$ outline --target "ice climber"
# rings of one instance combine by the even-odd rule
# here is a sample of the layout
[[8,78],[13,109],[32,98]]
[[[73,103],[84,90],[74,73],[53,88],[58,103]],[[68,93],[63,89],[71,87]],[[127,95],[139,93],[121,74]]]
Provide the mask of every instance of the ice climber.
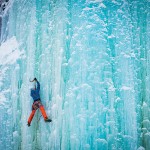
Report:
[[30,126],[32,120],[37,109],[39,108],[42,114],[45,121],[46,122],[50,122],[53,120],[49,119],[48,118],[43,105],[42,105],[39,92],[40,92],[40,84],[36,78],[35,77],[33,81],[30,81],[35,83],[33,88],[31,90],[30,96],[32,97],[34,101],[32,107],[32,111],[28,119],[28,124],[26,125]]

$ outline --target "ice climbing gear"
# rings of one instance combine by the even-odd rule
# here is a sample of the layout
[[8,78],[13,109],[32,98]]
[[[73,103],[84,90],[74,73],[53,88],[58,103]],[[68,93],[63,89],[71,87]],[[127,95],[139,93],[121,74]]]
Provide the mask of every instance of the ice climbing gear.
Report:
[[[28,124],[30,124],[34,116],[37,109],[39,108],[41,112],[44,119],[45,120],[49,119],[48,118],[43,105],[42,105],[40,101],[37,101],[33,103],[32,107],[32,111],[28,120]],[[47,120],[47,122],[48,122],[48,121]]]
[[46,120],[45,118],[45,122],[52,122],[52,120],[47,118]]
[[32,106],[32,110],[37,110],[39,108],[41,108],[39,107],[43,105],[41,104],[40,100],[38,100],[34,102]]
[[28,80],[31,82],[37,81],[37,79],[35,78],[32,80]]

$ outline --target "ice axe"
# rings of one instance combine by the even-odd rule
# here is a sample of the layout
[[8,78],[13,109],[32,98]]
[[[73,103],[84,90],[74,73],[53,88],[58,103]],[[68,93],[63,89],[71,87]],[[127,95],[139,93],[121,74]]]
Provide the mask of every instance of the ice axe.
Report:
[[37,79],[35,78],[32,80],[28,80],[31,82],[37,81]]

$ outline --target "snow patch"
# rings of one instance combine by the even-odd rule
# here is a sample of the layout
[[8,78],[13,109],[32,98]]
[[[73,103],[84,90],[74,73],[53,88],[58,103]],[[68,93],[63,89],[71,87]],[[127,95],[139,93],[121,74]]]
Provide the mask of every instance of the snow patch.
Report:
[[103,8],[107,8],[106,7],[102,2],[101,4],[100,2],[99,7]]
[[19,49],[19,45],[15,37],[12,37],[12,38],[3,43],[2,44],[0,47],[0,65],[14,64],[18,58],[19,59],[21,56],[22,54],[23,56],[23,51],[20,51]]
[[15,138],[19,136],[17,131],[14,131],[13,134],[14,139]]
[[87,25],[86,27],[87,29],[92,28],[92,25]]
[[[25,51],[20,51],[19,49],[19,45],[15,37],[13,37],[9,39],[0,46],[0,70],[1,68],[0,75],[0,86],[2,86],[6,71],[9,69],[9,65],[15,64],[17,60],[23,56],[24,52]],[[5,94],[11,89],[7,89],[9,90],[1,91],[0,96],[0,106],[4,105],[7,99],[6,100]],[[16,64],[16,68],[14,69],[19,69],[19,65]]]
[[136,150],[145,150],[145,148],[141,146]]
[[99,138],[95,140],[100,143],[107,144],[107,141],[105,139],[101,139]]
[[143,102],[143,107],[147,107],[147,106],[146,102]]
[[150,138],[150,132],[149,132],[144,135]]
[[6,89],[8,90],[1,91],[0,94],[0,106],[4,106],[7,100],[6,96],[5,96],[9,91],[10,93],[10,89]]
[[115,89],[113,85],[109,87],[108,90],[109,91],[115,91]]
[[94,9],[93,8],[86,7],[82,10],[87,11]]
[[116,103],[120,101],[121,101],[121,100],[118,96],[115,100]]
[[127,91],[132,89],[132,88],[127,86],[123,86],[122,85],[121,90]]
[[98,2],[102,3],[104,1],[102,0],[86,0],[86,2],[94,3],[98,3]]
[[111,39],[116,37],[112,34],[113,35],[109,35],[108,38]]
[[0,93],[0,106],[4,105],[6,100],[6,98],[4,94],[5,93]]

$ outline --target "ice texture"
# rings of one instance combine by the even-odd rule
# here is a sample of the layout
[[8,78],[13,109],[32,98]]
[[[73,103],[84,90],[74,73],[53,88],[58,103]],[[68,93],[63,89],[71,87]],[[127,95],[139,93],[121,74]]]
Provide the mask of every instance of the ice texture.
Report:
[[[150,150],[150,62],[150,0],[11,0],[8,8],[4,10],[2,18],[0,48],[0,146],[0,150],[138,150]],[[30,80],[36,77],[41,85],[41,100],[49,117],[52,119],[52,123],[45,123],[38,109],[30,127],[27,126],[27,121],[30,114],[33,101],[30,95]]]

